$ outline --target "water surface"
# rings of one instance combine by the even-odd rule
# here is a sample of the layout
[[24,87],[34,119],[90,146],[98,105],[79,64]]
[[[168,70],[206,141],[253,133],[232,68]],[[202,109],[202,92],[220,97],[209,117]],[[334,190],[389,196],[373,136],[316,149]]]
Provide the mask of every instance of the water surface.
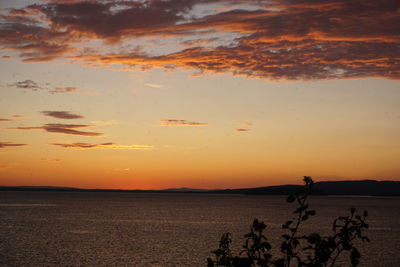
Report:
[[[281,224],[292,217],[293,204],[286,204],[284,196],[259,196],[192,194],[169,194],[62,192],[0,192],[0,266],[192,266],[206,266],[206,258],[211,256],[210,250],[217,248],[219,237],[224,232],[232,232],[236,250],[242,243],[242,237],[247,231],[252,220],[257,217],[267,223],[267,235],[275,247],[280,246]],[[400,266],[400,202],[398,198],[313,196],[310,200],[311,207],[317,210],[317,214],[303,228],[304,232],[320,231],[329,233],[333,219],[338,216],[348,214],[348,208],[353,206],[361,210],[368,210],[370,215],[368,221],[370,228],[367,233],[372,243],[363,243],[361,249],[362,257],[361,266]]]

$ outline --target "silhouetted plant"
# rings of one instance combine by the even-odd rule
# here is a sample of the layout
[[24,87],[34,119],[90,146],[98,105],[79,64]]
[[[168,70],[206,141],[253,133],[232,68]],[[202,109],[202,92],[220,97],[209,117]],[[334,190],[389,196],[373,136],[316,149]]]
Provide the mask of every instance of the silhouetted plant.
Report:
[[352,266],[358,266],[360,259],[360,254],[354,243],[355,240],[359,240],[369,242],[369,238],[362,234],[368,227],[365,221],[368,214],[365,210],[363,215],[356,214],[356,209],[351,207],[349,216],[341,216],[334,220],[332,230],[332,234],[328,236],[322,236],[317,233],[312,233],[308,235],[299,235],[299,229],[302,223],[308,220],[310,216],[314,216],[316,212],[310,209],[306,201],[311,192],[313,184],[311,177],[304,177],[304,178],[304,188],[297,192],[288,196],[286,201],[289,203],[297,202],[298,206],[292,214],[296,214],[296,218],[285,222],[281,227],[287,231],[282,236],[283,240],[280,247],[280,254],[274,257],[270,252],[271,246],[267,238],[263,233],[267,226],[262,222],[255,219],[250,227],[250,231],[245,236],[245,241],[242,250],[239,255],[233,256],[230,247],[232,242],[230,233],[226,233],[221,236],[218,249],[211,252],[215,255],[215,260],[207,258],[208,267],[220,266],[243,267],[260,266],[265,267],[269,266],[282,267],[302,266],[311,267],[334,267],[339,257],[343,252],[348,251],[350,258],[350,262]]

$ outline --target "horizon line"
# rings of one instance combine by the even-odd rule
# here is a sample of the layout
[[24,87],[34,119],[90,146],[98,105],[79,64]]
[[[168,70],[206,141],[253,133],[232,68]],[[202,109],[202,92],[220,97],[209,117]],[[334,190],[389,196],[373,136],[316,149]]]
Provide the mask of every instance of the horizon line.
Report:
[[[300,186],[303,184],[291,184],[287,183],[285,184],[273,185],[269,185],[249,187],[225,188],[212,188],[208,189],[202,188],[188,187],[184,186],[180,187],[173,187],[157,189],[146,189],[132,188],[128,189],[118,188],[95,188],[83,187],[63,186],[41,185],[0,185],[0,188],[51,188],[60,189],[83,190],[95,190],[126,191],[156,191],[179,190],[188,190],[188,191],[192,190],[197,191],[195,190],[207,191],[230,190],[244,189],[261,188],[268,187],[291,186]],[[391,180],[364,179],[356,179],[352,180],[348,179],[346,180],[330,180],[314,181],[314,183],[327,182],[355,182],[364,181],[387,182],[400,182],[400,179],[398,180],[393,179]]]

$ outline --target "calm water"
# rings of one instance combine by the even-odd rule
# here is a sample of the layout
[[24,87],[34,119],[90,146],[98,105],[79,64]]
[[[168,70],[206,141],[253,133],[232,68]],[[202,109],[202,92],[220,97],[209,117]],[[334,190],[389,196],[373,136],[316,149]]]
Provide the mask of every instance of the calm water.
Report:
[[[287,204],[283,196],[202,195],[192,194],[141,194],[119,193],[86,193],[0,192],[0,266],[7,266],[206,266],[206,258],[210,256],[209,250],[216,248],[221,233],[229,231],[233,234],[233,241],[238,247],[242,242],[241,238],[255,217],[267,222],[267,234],[272,244],[279,244],[279,237],[282,233],[281,223],[290,218],[290,213],[294,208],[292,204]],[[361,266],[400,266],[400,198],[348,197],[311,197],[310,202],[311,207],[317,209],[317,215],[305,225],[304,231],[309,232],[314,230],[329,231],[334,217],[346,215],[349,207],[354,206],[361,210],[368,209],[370,228],[367,235],[371,238],[371,243],[364,243],[361,248],[362,256]]]

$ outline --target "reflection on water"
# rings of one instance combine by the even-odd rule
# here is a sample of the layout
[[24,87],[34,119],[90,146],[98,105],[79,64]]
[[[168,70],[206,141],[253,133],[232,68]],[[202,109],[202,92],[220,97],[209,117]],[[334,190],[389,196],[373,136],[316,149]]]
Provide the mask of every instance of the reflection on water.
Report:
[[[216,248],[220,235],[227,230],[233,234],[235,249],[239,250],[243,235],[255,217],[267,222],[267,235],[272,244],[278,247],[282,232],[281,224],[290,218],[294,206],[286,203],[284,196],[261,196],[174,194],[91,193],[73,192],[2,192],[0,196],[0,266],[7,266],[122,266],[206,266],[206,258],[210,256],[210,250]],[[311,207],[317,210],[317,215],[308,222],[303,229],[304,232],[318,231],[329,232],[334,216],[347,215],[349,207],[354,206],[361,210],[368,210],[370,229],[367,234],[372,241],[361,248],[361,266],[396,266],[400,261],[400,216],[400,202],[398,198],[323,197],[311,197],[310,202]]]
[[37,206],[37,207],[56,206],[53,204],[47,204],[31,203],[20,204],[18,203],[0,203],[0,207],[33,207]]

